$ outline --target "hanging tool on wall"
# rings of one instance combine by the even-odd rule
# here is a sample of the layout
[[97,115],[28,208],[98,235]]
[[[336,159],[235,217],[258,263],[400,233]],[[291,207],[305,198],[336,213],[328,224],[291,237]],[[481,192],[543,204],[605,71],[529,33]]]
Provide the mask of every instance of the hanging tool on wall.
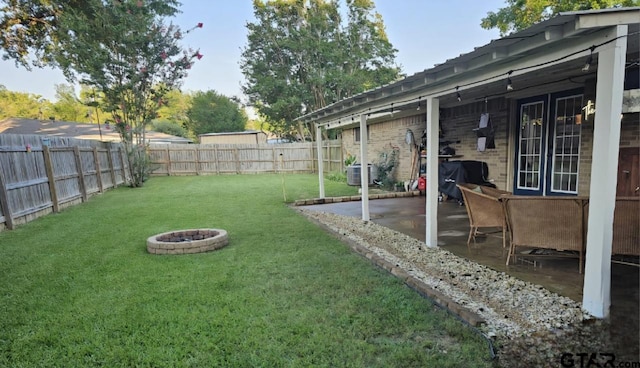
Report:
[[413,189],[417,186],[417,179],[419,176],[419,171],[418,167],[420,163],[419,157],[420,153],[420,148],[416,142],[415,137],[411,129],[407,129],[405,136],[405,142],[410,145],[411,157],[411,169],[408,183],[406,183],[406,190]]

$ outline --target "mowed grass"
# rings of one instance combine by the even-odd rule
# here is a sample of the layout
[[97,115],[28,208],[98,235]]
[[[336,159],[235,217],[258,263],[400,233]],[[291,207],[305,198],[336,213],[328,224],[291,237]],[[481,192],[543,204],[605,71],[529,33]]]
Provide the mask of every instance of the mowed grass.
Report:
[[[438,309],[388,273],[377,268],[311,222],[296,213],[283,202],[281,175],[260,175],[254,176],[154,177],[141,189],[120,188],[92,198],[86,203],[44,217],[13,230],[0,232],[0,367],[332,367],[474,367],[491,366],[486,342],[453,317]],[[146,238],[170,230],[207,227],[227,229],[231,244],[215,252],[191,255],[153,255],[146,253]],[[286,175],[285,182],[288,200],[317,197],[317,175]],[[327,195],[353,194],[357,188],[326,180]]]

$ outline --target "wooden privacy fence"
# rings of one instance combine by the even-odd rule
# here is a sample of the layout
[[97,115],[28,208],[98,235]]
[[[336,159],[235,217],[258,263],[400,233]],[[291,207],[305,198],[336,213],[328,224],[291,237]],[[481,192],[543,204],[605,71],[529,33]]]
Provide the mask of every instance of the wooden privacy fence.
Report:
[[[196,175],[219,174],[250,174],[287,172],[294,173],[311,173],[317,171],[317,159],[316,144],[312,142],[298,143],[256,145],[242,144],[152,144],[149,149],[152,164],[156,167],[151,175]],[[343,158],[340,140],[323,141],[323,156],[324,170],[328,172],[343,170]]]
[[0,230],[4,228],[13,229],[15,225],[28,222],[38,217],[87,200],[91,196],[124,183],[128,177],[126,153],[120,144],[56,137],[45,137],[37,135],[22,135],[0,134]]

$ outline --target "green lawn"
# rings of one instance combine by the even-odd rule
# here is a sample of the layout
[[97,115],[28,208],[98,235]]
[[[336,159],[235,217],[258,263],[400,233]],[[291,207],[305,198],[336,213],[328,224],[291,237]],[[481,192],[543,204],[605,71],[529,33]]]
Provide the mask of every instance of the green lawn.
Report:
[[[120,188],[92,198],[87,202],[0,234],[0,367],[250,367],[392,367],[490,367],[487,343],[458,321],[435,307],[391,275],[377,268],[283,203],[281,175],[257,175],[253,176],[201,176],[152,178],[142,189]],[[191,255],[153,255],[146,253],[146,238],[163,231],[206,227],[227,229],[231,244],[215,252]],[[317,175],[286,175],[285,182],[288,201],[317,196]],[[326,180],[327,195],[352,195],[357,188]]]

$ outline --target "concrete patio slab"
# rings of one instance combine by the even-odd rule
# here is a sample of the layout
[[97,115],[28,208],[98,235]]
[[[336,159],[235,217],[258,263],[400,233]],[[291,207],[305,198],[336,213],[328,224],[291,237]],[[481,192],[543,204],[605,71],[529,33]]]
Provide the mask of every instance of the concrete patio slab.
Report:
[[[582,301],[584,275],[579,273],[578,258],[558,258],[544,257],[532,258],[518,257],[518,261],[508,266],[505,264],[508,251],[502,247],[501,232],[490,233],[480,237],[468,248],[466,243],[469,231],[469,223],[465,207],[453,201],[439,203],[438,214],[438,245],[460,257],[468,259],[523,280],[543,286],[549,290],[577,301]],[[640,267],[612,263],[611,308],[610,320],[616,332],[620,334],[621,338],[637,345],[640,341]],[[377,199],[369,202],[371,221],[422,241],[425,239],[425,197],[407,197],[405,198]],[[354,201],[304,206],[308,210],[319,211],[354,217],[361,217],[361,202]]]

